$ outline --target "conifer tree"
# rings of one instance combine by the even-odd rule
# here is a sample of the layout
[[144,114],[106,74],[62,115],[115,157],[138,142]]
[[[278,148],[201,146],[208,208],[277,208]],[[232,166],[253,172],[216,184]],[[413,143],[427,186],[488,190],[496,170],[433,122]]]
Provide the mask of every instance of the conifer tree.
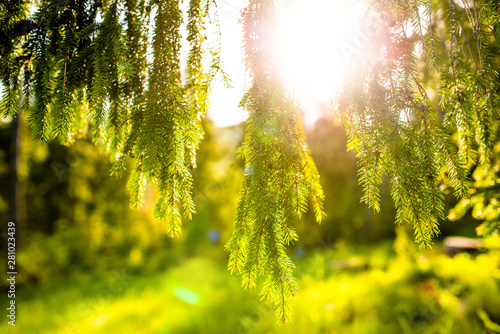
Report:
[[[34,140],[44,143],[54,138],[69,146],[77,137],[89,135],[114,158],[113,174],[122,174],[127,156],[135,159],[135,168],[129,180],[132,207],[141,207],[147,182],[156,184],[160,195],[153,212],[172,237],[180,234],[183,217],[189,219],[194,212],[191,169],[195,167],[196,151],[203,136],[201,121],[206,114],[211,83],[220,69],[218,41],[207,41],[206,28],[217,14],[217,2],[213,0],[189,0],[184,14],[179,0],[41,0],[37,10],[30,15],[31,0],[5,0],[0,5],[0,77],[3,87],[0,105],[1,117],[16,117],[20,101],[32,129]],[[367,17],[378,23],[380,35],[375,42],[376,57],[358,66],[358,70],[350,76],[336,101],[336,112],[349,137],[348,149],[355,151],[359,160],[359,181],[365,192],[361,200],[378,212],[382,174],[387,175],[392,187],[392,195],[397,211],[396,223],[409,222],[414,227],[416,241],[424,248],[432,246],[432,238],[439,233],[439,220],[444,218],[443,184],[452,187],[457,197],[468,200],[470,181],[467,171],[477,164],[488,167],[498,138],[498,54],[500,50],[500,4],[491,0],[366,0]],[[262,296],[274,303],[278,321],[285,323],[290,319],[290,301],[298,287],[293,275],[293,264],[286,253],[286,246],[298,239],[293,224],[312,202],[318,223],[323,219],[323,197],[318,172],[309,154],[302,127],[300,106],[283,83],[283,74],[272,60],[273,43],[269,34],[286,1],[251,0],[242,15],[245,64],[251,83],[241,102],[249,115],[240,152],[246,167],[235,216],[233,234],[226,247],[230,254],[229,271],[241,274],[244,288],[253,288],[259,275],[266,275]],[[190,45],[185,70],[180,53],[184,39]],[[492,215],[482,230],[498,229],[498,215]],[[187,36],[180,36],[183,19],[186,24]],[[490,195],[479,198],[475,203],[492,199]],[[485,185],[472,184],[473,193]],[[491,202],[493,212],[498,204]]]

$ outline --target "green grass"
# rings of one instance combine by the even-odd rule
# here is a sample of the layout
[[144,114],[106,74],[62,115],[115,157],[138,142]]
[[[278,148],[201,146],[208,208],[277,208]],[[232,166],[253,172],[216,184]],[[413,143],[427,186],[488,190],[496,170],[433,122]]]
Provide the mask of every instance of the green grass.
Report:
[[[454,333],[495,333],[500,316],[500,255],[496,253],[484,254],[474,257],[464,254],[449,258],[435,250],[431,253],[394,256],[388,246],[362,250],[342,248],[314,252],[296,261],[301,289],[294,301],[294,317],[292,323],[285,326],[276,325],[271,305],[259,301],[258,291],[244,291],[240,286],[239,277],[230,275],[225,268],[225,264],[204,256],[199,256],[184,260],[157,275],[131,274],[122,269],[78,282],[55,283],[21,289],[17,296],[17,327],[7,326],[5,319],[0,326],[0,333],[58,334],[101,333],[276,333]],[[350,268],[340,268],[339,263],[352,264]]]
[[215,328],[219,326],[233,329],[238,323],[237,317],[220,317],[216,319],[209,315],[214,313],[222,315],[236,308],[239,313],[252,312],[252,304],[248,301],[256,296],[249,293],[233,293],[241,289],[239,281],[235,276],[231,277],[225,269],[207,259],[199,257],[187,260],[181,265],[170,269],[161,274],[144,276],[131,274],[121,271],[110,273],[108,277],[101,277],[82,284],[47,285],[36,289],[31,289],[20,295],[17,300],[18,307],[17,326],[7,330],[3,323],[0,332],[5,333],[169,333],[196,333],[205,328]]

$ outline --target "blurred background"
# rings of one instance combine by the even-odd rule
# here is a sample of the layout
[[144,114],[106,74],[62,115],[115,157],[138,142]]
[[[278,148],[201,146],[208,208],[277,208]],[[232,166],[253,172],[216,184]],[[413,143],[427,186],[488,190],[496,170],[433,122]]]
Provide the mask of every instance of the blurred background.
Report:
[[[156,190],[149,186],[144,209],[129,209],[129,194],[126,187],[128,174],[121,178],[110,176],[111,163],[98,146],[82,138],[72,148],[53,143],[43,147],[34,143],[24,120],[0,122],[0,221],[6,222],[15,217],[17,225],[17,241],[16,327],[8,326],[5,317],[0,324],[0,333],[296,333],[500,333],[500,253],[494,249],[479,249],[450,256],[443,249],[442,238],[452,235],[475,237],[478,221],[468,212],[459,220],[441,222],[441,233],[431,250],[420,252],[414,243],[411,227],[394,225],[394,212],[388,181],[382,185],[382,213],[376,214],[359,202],[362,194],[357,182],[356,161],[353,152],[347,152],[344,131],[327,118],[320,118],[305,129],[312,155],[318,167],[325,193],[327,218],[320,226],[307,214],[298,224],[299,241],[289,248],[301,289],[294,300],[294,319],[286,326],[276,325],[273,306],[260,301],[258,290],[244,291],[239,278],[225,270],[228,256],[223,246],[229,238],[238,190],[244,166],[235,153],[242,140],[243,126],[217,127],[210,121],[204,123],[206,134],[198,155],[198,168],[194,170],[196,213],[192,221],[185,222],[182,236],[178,240],[167,237],[163,227],[151,217]],[[2,248],[1,267],[6,268],[6,230],[2,230]],[[3,279],[0,309],[6,310],[7,282]],[[451,194],[447,194],[447,210],[457,203]]]

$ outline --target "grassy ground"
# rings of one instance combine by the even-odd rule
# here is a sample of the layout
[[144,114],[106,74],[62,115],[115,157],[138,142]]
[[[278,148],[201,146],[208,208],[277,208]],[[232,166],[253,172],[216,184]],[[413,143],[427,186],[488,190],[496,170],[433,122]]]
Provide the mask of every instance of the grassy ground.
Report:
[[239,278],[228,273],[224,264],[204,256],[197,256],[181,261],[164,272],[154,275],[133,274],[120,269],[95,277],[87,278],[77,282],[53,283],[33,288],[23,288],[16,296],[17,312],[16,327],[8,326],[5,318],[0,325],[0,333],[41,333],[60,334],[97,333],[296,333],[491,333],[500,332],[500,326],[496,325],[500,319],[500,255],[496,253],[482,254],[475,257],[463,254],[450,258],[435,250],[431,253],[421,254],[400,253],[396,258],[389,245],[363,250],[352,250],[345,248],[317,251],[296,260],[301,290],[295,300],[293,322],[285,326],[276,325],[272,306],[259,301],[258,291],[243,291]]

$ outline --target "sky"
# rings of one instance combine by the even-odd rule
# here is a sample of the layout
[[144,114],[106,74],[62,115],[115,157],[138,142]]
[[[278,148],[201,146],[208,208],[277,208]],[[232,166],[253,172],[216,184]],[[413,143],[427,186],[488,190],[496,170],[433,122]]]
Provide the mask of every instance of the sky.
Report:
[[223,68],[230,78],[232,87],[230,88],[225,87],[221,80],[217,80],[212,87],[210,102],[210,109],[208,117],[213,120],[214,124],[221,127],[234,125],[246,120],[246,113],[242,108],[238,106],[245,90],[245,74],[243,62],[242,41],[241,27],[238,22],[241,10],[246,6],[247,1],[241,0],[223,0],[217,1],[219,13],[221,40],[221,59],[223,63]]

